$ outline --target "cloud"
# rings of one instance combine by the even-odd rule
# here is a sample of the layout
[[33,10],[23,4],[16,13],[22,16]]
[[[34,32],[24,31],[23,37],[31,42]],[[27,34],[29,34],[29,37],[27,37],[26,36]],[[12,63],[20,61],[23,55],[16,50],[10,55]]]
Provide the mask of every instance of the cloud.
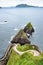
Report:
[[20,4],[24,3],[30,5],[41,6],[43,6],[43,0],[0,0],[0,6],[6,7],[11,6],[17,6],[15,5]]

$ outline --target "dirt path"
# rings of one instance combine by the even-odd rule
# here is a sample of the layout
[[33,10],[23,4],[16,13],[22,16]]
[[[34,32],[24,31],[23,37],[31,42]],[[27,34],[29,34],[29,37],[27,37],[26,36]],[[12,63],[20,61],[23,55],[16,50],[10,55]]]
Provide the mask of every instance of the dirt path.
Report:
[[22,52],[18,51],[17,48],[18,45],[16,43],[14,47],[13,46],[14,51],[18,53],[20,55],[21,55],[26,52],[34,53],[32,54],[35,56],[39,56],[41,54],[36,50],[29,50]]

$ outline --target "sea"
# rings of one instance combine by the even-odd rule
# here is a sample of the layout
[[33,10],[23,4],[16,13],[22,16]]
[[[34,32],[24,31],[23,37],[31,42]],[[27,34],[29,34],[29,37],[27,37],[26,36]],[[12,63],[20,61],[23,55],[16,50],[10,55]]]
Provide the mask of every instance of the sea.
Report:
[[31,44],[34,44],[38,46],[41,51],[43,51],[43,8],[36,8],[31,7],[27,8],[0,8],[0,58],[3,57],[4,54],[7,48],[10,43],[10,42],[15,35],[17,34],[19,30],[24,28],[25,27],[27,23],[31,22],[31,23],[33,26],[35,31],[30,38]]

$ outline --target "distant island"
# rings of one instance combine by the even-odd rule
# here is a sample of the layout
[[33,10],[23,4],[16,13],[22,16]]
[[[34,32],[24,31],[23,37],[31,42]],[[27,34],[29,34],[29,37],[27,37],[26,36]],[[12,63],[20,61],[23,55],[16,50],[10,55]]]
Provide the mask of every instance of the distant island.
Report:
[[15,6],[5,7],[0,7],[0,10],[2,8],[6,9],[17,8],[43,8],[43,7],[36,6],[24,4],[19,4]]
[[33,7],[37,7],[39,6],[35,6],[24,4],[20,4],[15,7],[17,8],[24,8]]
[[2,8],[1,6],[0,8]]

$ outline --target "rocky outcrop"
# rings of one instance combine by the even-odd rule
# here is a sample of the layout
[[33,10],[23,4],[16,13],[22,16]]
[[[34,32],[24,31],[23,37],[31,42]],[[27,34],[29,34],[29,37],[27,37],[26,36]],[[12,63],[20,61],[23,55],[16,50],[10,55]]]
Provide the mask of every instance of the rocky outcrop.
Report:
[[8,21],[3,21],[6,22]]
[[12,39],[11,43],[20,43],[21,45],[28,44],[26,43],[30,44],[30,42],[28,38],[29,38],[32,33],[33,31],[34,33],[34,29],[31,23],[28,23],[25,27],[25,28],[20,30],[16,36]]
[[26,33],[21,29],[16,36],[12,39],[11,43],[21,43],[19,44],[23,45],[27,43],[30,44],[30,42],[27,37]]
[[33,31],[34,33],[34,29],[30,21],[25,27],[24,30],[24,32],[30,34],[31,36]]

